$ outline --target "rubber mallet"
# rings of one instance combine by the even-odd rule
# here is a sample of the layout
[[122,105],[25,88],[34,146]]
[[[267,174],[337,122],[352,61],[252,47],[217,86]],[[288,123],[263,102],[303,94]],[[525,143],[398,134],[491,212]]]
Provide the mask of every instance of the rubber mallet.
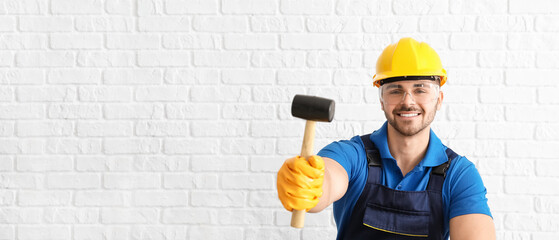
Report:
[[[312,156],[315,132],[315,126],[317,121],[324,122],[330,122],[333,120],[335,109],[335,101],[328,99],[319,97],[302,95],[296,95],[293,99],[291,111],[292,116],[307,120],[306,123],[302,146],[301,153],[301,157],[307,158]],[[295,228],[301,228],[304,226],[305,210],[297,210],[293,209],[292,213],[291,226]]]

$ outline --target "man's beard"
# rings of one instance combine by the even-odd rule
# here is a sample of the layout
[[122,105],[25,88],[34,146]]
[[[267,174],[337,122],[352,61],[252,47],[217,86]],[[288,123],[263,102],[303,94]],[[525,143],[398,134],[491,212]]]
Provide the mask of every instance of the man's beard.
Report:
[[[435,117],[437,109],[436,104],[429,115],[425,115],[425,113],[422,109],[411,107],[402,106],[398,109],[394,109],[391,115],[385,112],[385,115],[388,122],[395,130],[404,136],[413,136],[430,126]],[[398,122],[391,116],[397,116],[396,112],[400,112],[403,111],[416,111],[422,113],[418,116],[423,116],[422,121],[419,126],[411,125],[404,126],[400,126]]]

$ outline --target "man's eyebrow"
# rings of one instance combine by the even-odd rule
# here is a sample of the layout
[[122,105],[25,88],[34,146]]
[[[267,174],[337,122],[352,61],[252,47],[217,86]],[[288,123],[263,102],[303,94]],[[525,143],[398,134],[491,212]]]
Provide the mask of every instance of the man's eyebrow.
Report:
[[398,84],[392,84],[385,87],[388,89],[399,88],[403,88],[402,85]]

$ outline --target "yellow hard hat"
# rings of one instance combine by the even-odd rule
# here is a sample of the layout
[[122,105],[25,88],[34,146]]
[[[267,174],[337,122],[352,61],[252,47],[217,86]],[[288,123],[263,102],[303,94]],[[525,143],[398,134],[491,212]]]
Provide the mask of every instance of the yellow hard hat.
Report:
[[397,44],[392,44],[385,48],[377,60],[376,69],[376,73],[373,78],[375,86],[380,87],[386,80],[405,80],[405,78],[410,77],[409,79],[417,79],[418,76],[438,76],[440,79],[440,87],[446,82],[447,76],[446,70],[442,68],[442,64],[438,55],[429,45],[423,42],[419,42],[411,38],[401,38]]

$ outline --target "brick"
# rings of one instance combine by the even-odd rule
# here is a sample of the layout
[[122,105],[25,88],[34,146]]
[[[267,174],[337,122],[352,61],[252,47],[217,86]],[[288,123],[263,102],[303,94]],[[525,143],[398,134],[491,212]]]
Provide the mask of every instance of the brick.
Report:
[[73,87],[34,87],[18,87],[16,93],[18,101],[23,102],[66,102],[75,101],[77,98],[77,90]]
[[547,159],[538,159],[538,161],[536,161],[536,174],[537,176],[550,177],[555,177],[559,176],[559,172],[558,174],[556,170],[555,172],[557,166],[559,166],[559,162],[554,159],[553,160]]
[[18,239],[34,240],[47,239],[67,239],[71,238],[71,226],[18,226],[17,235]]
[[302,129],[304,129],[304,127],[300,120],[296,122],[294,121],[289,122],[285,121],[280,123],[276,122],[263,121],[259,121],[251,124],[250,132],[252,137],[275,137],[273,136],[282,137],[296,137],[301,136]]
[[541,213],[550,213],[555,214],[559,213],[559,198],[554,196],[540,196],[535,198],[535,206],[536,212]]
[[306,26],[310,33],[311,32],[318,33],[355,33],[360,32],[362,28],[360,18],[356,17],[312,17],[308,18],[307,17]]
[[[343,87],[340,86],[336,87],[329,87],[313,88],[309,90],[308,94],[315,96],[326,96],[330,99],[334,100],[337,103],[358,103],[362,102],[364,98],[363,89],[362,87]],[[375,100],[379,100],[376,97]]]
[[323,51],[317,52],[313,51],[308,54],[307,58],[307,62],[308,66],[312,67],[321,68],[341,68],[345,69],[352,68],[357,68],[362,66],[362,56],[360,53],[346,52],[335,53],[325,52],[321,52]]
[[[492,86],[499,85],[504,83],[504,75],[501,69],[471,69],[468,68],[464,69],[457,69],[449,70],[447,74],[452,74],[452,77],[448,81],[457,86],[460,85],[468,85],[473,84],[477,86]],[[444,91],[444,88],[441,89]]]
[[437,136],[442,139],[475,139],[476,125],[472,123],[452,122],[438,122],[434,121],[432,125],[432,129],[436,132]]
[[164,145],[163,152],[167,154],[215,154],[219,145],[215,139],[201,139],[193,140],[187,139],[189,140],[177,139],[166,139]]
[[189,233],[189,239],[220,239],[227,240],[242,239],[244,235],[243,232],[243,228],[235,227],[237,228],[223,227],[208,227],[204,226],[204,227],[193,228]]
[[0,215],[2,215],[1,223],[6,224],[35,224],[41,222],[42,214],[42,209],[22,209],[8,208],[4,208],[0,210]]
[[151,224],[155,223],[158,218],[156,209],[146,209],[124,208],[105,208],[101,210],[101,218],[100,222],[106,224]]
[[192,136],[197,137],[233,137],[248,136],[249,129],[248,124],[244,121],[192,121],[191,124],[191,132]]
[[128,102],[132,100],[132,89],[128,87],[111,86],[107,87],[87,87],[79,87],[78,91],[79,95],[79,100],[83,102]]
[[[127,17],[103,16],[89,16],[87,17],[76,17],[75,22],[76,30],[82,32],[129,32],[133,30],[134,26],[134,19]],[[111,4],[120,1],[114,1],[106,2],[107,7]]]
[[526,213],[532,211],[526,206],[533,206],[533,197],[514,195],[488,195],[488,202],[492,211],[495,212],[509,212]]
[[176,157],[172,157],[166,156],[162,157],[158,156],[136,156],[133,161],[133,166],[134,170],[138,171],[155,172],[164,172],[187,171],[189,168],[189,158],[180,156]]
[[13,17],[0,17],[0,32],[10,32],[15,30],[16,28],[16,19]]
[[307,15],[305,14],[314,15],[325,15],[333,13],[333,5],[334,3],[330,0],[326,1],[308,0],[297,1],[295,0],[280,0],[280,12],[287,15]]
[[150,34],[139,34],[133,33],[135,34],[111,34],[106,36],[106,44],[108,49],[115,49],[138,50],[157,49],[160,47],[161,43],[160,37],[158,35]]
[[80,156],[76,158],[76,170],[84,172],[103,172],[107,171],[111,172],[121,172],[132,171],[133,167],[133,161],[132,157],[124,156]]
[[165,209],[162,214],[162,219],[163,223],[170,224],[212,224],[215,220],[217,216],[216,212],[211,210],[202,209],[182,208],[174,208],[172,209]]
[[273,52],[257,51],[252,54],[251,59],[251,65],[257,67],[285,68],[294,67],[301,67],[305,66],[305,54],[301,52],[287,51],[277,52]]
[[275,114],[275,110],[274,106],[267,105],[243,104],[244,105],[238,104],[226,104],[222,106],[222,115],[224,119],[246,120],[249,119],[270,119],[274,118]]
[[55,84],[77,84],[75,85],[84,84],[99,84],[101,81],[101,71],[96,69],[85,69],[53,69],[48,72],[47,77],[48,83]]
[[507,152],[507,156],[512,156],[518,158],[544,158],[548,159],[555,158],[556,154],[556,150],[559,146],[559,143],[555,142],[544,142],[522,141],[515,141],[513,142],[507,142],[506,148]]
[[478,68],[478,55],[473,51],[454,51],[450,52],[444,51],[439,51],[439,55],[446,68],[452,67],[455,68]]
[[190,23],[189,18],[185,17],[171,17],[167,16],[163,17],[155,16],[150,16],[148,17],[140,17],[138,20],[138,27],[139,31],[144,32],[179,32],[184,31],[188,32],[190,29]]
[[290,102],[295,95],[299,93],[305,93],[304,87],[283,87],[279,88],[275,86],[269,87],[262,86],[262,87],[255,88],[252,92],[254,101],[256,102],[275,103],[281,103]]
[[556,7],[556,2],[551,0],[536,0],[531,2],[527,2],[519,0],[511,0],[509,3],[509,9],[510,13],[516,14],[520,13],[527,14],[539,14],[537,13],[546,14],[554,14],[559,13],[559,11]]
[[450,12],[456,14],[468,14],[473,12],[481,14],[492,14],[507,13],[507,0],[501,0],[493,1],[489,3],[483,0],[459,0],[457,1],[450,1]]
[[133,195],[133,206],[146,207],[151,207],[149,206],[158,207],[171,207],[186,206],[188,198],[187,192],[183,191],[136,191]]
[[[484,87],[480,89],[480,99],[481,103],[497,103],[520,104],[528,104],[536,102],[536,89],[531,89],[524,87]],[[517,97],[521,95],[523,97]]]
[[303,18],[297,17],[281,16],[283,17],[267,16],[255,16],[250,18],[250,25],[253,32],[287,32],[291,33],[296,32],[303,32],[305,29],[304,22]]
[[14,92],[15,92],[14,88],[10,87],[0,87],[0,102],[11,102],[15,99],[14,95],[15,96]]
[[236,50],[242,49],[261,50],[268,50],[275,49],[278,45],[277,36],[260,34],[256,35],[239,35],[236,34],[232,35],[225,35],[223,40],[225,49]]
[[501,157],[505,156],[507,152],[506,150],[508,149],[503,141],[491,140],[477,140],[475,144],[475,149],[473,153],[472,154],[473,157]]
[[21,67],[73,67],[77,58],[73,52],[68,52],[64,51],[56,52],[20,52],[16,53],[15,62],[16,66]]
[[14,205],[15,201],[15,197],[16,195],[15,191],[3,190],[1,191],[0,192],[0,205],[3,206],[7,206]]
[[506,106],[506,118],[508,121],[525,122],[538,122],[542,119],[546,119],[548,117],[549,113],[554,111],[555,107],[551,105],[534,106],[532,105],[520,105],[516,106]]
[[167,118],[172,119],[186,119],[209,120],[214,120],[218,119],[219,115],[219,109],[218,105],[214,104],[167,104],[165,109]]
[[538,140],[559,140],[559,124],[553,123],[540,123],[536,125],[535,134],[535,139]]
[[508,45],[509,49],[516,50],[538,50],[542,51],[559,50],[559,35],[552,33],[544,33],[546,32],[537,34],[533,33],[514,33],[508,34]]
[[259,190],[257,191],[250,191],[249,193],[248,204],[250,207],[263,208],[273,208],[278,206],[278,196],[277,191],[263,191]]
[[16,170],[24,172],[46,172],[69,171],[73,171],[73,160],[71,157],[61,156],[18,156],[16,159]]
[[221,225],[244,225],[242,226],[259,224],[260,225],[272,225],[274,221],[274,216],[271,210],[242,210],[230,209],[232,210],[218,211],[218,223]]
[[129,67],[135,65],[135,54],[128,52],[124,52],[112,51],[108,52],[102,51],[80,51],[77,56],[77,65],[85,67]]
[[104,142],[104,152],[107,154],[151,154],[158,153],[161,147],[161,142],[157,139],[106,139]]
[[0,49],[6,49],[15,50],[26,49],[30,50],[34,49],[36,50],[43,49],[47,48],[48,43],[48,39],[46,35],[41,34],[25,33],[20,33],[18,34],[2,34],[0,37]]
[[372,86],[373,81],[369,71],[357,70],[338,70],[334,72],[334,76],[333,78],[335,86],[336,85],[349,86],[368,86],[366,85]]
[[530,176],[534,175],[535,171],[535,165],[533,160],[517,158],[517,156],[511,156],[506,160],[505,164],[504,175],[507,176]]
[[382,34],[391,33],[408,33],[417,32],[419,24],[418,25],[419,19],[413,15],[412,17],[408,16],[404,17],[400,16],[396,17],[388,17],[364,17],[362,21],[364,33],[384,33]]
[[163,74],[160,69],[150,69],[144,68],[142,69],[109,69],[104,71],[103,78],[103,83],[110,85],[157,85],[162,84]]
[[549,15],[546,15],[542,16],[536,16],[535,19],[535,30],[539,32],[555,32],[559,31],[559,27],[558,25],[552,23],[559,21],[559,17],[557,16]]
[[[337,231],[331,228],[324,229],[324,230],[319,228],[313,229],[307,228],[310,230],[304,229],[306,230],[302,232],[304,240],[305,239],[326,239],[329,237],[327,236],[332,236],[337,234]],[[318,216],[314,218],[318,218]]]
[[[0,172],[9,172],[14,170],[14,162],[13,157],[7,156],[4,156],[0,157]],[[2,202],[0,199],[0,206]],[[1,200],[3,198],[1,197],[0,197]],[[1,193],[0,195],[2,195]]]
[[194,60],[193,65],[197,67],[244,67],[248,66],[249,62],[249,55],[245,52],[239,52],[229,51],[227,52],[194,52]]
[[[392,44],[392,40],[389,35],[385,35],[373,34],[375,35],[367,34],[346,34],[337,36],[337,45],[338,49],[345,50],[378,50],[380,51],[390,44]],[[371,67],[376,67],[376,61],[380,52],[371,57],[371,60],[375,60]],[[369,59],[367,56],[365,59]]]
[[505,229],[509,230],[534,232],[538,231],[547,232],[554,231],[559,228],[558,219],[557,214],[540,214],[536,215],[531,213],[526,213],[524,214],[507,214],[504,223]]
[[275,141],[268,139],[259,139],[255,140],[251,139],[225,139],[221,141],[221,152],[228,155],[234,155],[238,154],[245,155],[243,154],[256,155],[260,155],[273,154],[275,151]]
[[422,32],[470,32],[474,30],[475,26],[475,17],[459,16],[428,16],[426,17],[422,17],[419,22],[419,30]]
[[0,7],[0,12],[4,14],[43,14],[47,13],[48,9],[48,4],[50,3],[40,0],[26,0],[12,1],[2,0]]
[[86,34],[80,33],[82,34],[50,34],[50,47],[54,49],[99,49],[103,48],[104,42],[103,36],[98,34]]
[[505,35],[495,34],[491,34],[477,35],[456,33],[456,34],[451,35],[450,45],[451,49],[466,50],[492,50],[503,49],[505,48],[507,39]]
[[277,1],[273,0],[222,0],[222,12],[228,14],[267,14],[271,15],[276,13],[277,5]]
[[217,189],[219,184],[218,177],[217,175],[212,173],[204,174],[197,174],[188,173],[184,174],[164,174],[164,188],[169,189],[202,189],[206,190],[213,189]]
[[68,208],[50,208],[44,211],[44,218],[46,223],[55,224],[77,224],[75,223],[84,224],[93,224],[98,222],[99,216],[99,212],[97,209],[89,208],[80,208],[76,209]]
[[15,57],[15,53],[7,52],[1,52],[0,55],[0,66],[7,67],[9,67],[13,65]]
[[108,189],[136,189],[134,190],[143,189],[156,189],[161,187],[161,177],[159,174],[151,173],[139,174],[137,173],[133,174],[129,173],[125,174],[115,173],[108,173],[104,175],[103,182],[103,186]]
[[477,138],[482,139],[501,139],[506,140],[519,139],[528,140],[533,138],[534,132],[534,126],[529,124],[521,123],[478,123],[476,130],[477,134]]
[[[412,15],[419,14],[438,15],[447,14],[449,5],[448,1],[442,0],[430,1],[432,0],[418,0],[420,1],[412,0],[396,0],[393,4],[393,10],[395,14],[400,15]],[[388,9],[383,9],[385,14],[390,11]],[[386,5],[391,5],[387,3]]]
[[230,33],[245,33],[248,29],[248,21],[246,17],[236,16],[224,16],[220,17],[200,16],[196,16],[193,18],[192,25],[193,29],[198,32],[207,32]]
[[174,68],[176,69],[167,69],[164,76],[165,83],[169,84],[180,85],[206,85],[217,84],[219,81],[219,72],[214,69],[180,69]]
[[94,154],[101,153],[101,139],[83,139],[61,138],[48,138],[46,149],[48,153],[59,154]]
[[188,100],[188,89],[185,87],[178,87],[174,86],[170,87],[164,86],[166,87],[140,87],[136,89],[136,94],[135,99],[139,102],[182,102]]
[[[283,157],[279,162],[277,158],[278,157],[258,156],[251,157],[250,162],[250,170],[256,172],[277,172],[283,164],[283,160],[285,160],[294,156],[298,152],[295,150],[294,151],[290,153],[290,155]],[[302,137],[296,140],[292,140],[296,143],[299,144],[299,152],[300,150],[300,145],[302,142]],[[320,149],[318,147],[314,149]],[[292,148],[294,149],[297,147]]]
[[217,157],[213,156],[209,157],[207,156],[196,156],[191,161],[191,165],[192,171],[201,172],[237,172],[246,171],[248,168],[248,162],[246,157],[240,156]]
[[136,124],[135,129],[135,134],[138,136],[163,137],[174,136],[178,137],[182,137],[190,135],[189,127],[188,122],[176,121],[141,121]]
[[222,81],[227,84],[244,85],[248,84],[255,85],[270,85],[274,83],[275,79],[275,72],[271,70],[259,70],[256,69],[252,70],[222,70]]
[[102,114],[101,110],[101,106],[97,105],[89,104],[51,104],[49,108],[48,113],[49,117],[55,119],[100,119]]
[[137,3],[137,14],[140,16],[156,15],[160,15],[164,13],[164,1],[162,0],[138,0]]
[[46,115],[45,107],[41,104],[9,104],[3,105],[0,109],[0,119],[11,119],[15,120],[15,119],[19,120],[30,119],[43,119]]
[[326,50],[330,49],[334,47],[334,38],[331,36],[320,34],[284,34],[280,36],[280,48],[284,50]]
[[[387,15],[392,11],[390,6],[393,4],[388,0],[372,1],[360,0],[342,0],[337,2],[335,7],[335,11],[337,15],[350,16],[370,16]],[[394,10],[396,10],[396,2],[394,2]],[[415,11],[413,14],[417,14]]]
[[0,236],[2,236],[6,239],[15,239],[15,227],[7,226],[4,226],[0,227]]
[[79,121],[76,126],[76,135],[82,137],[119,137],[132,136],[133,132],[133,127],[131,123],[127,122],[116,122],[112,121],[108,122],[89,122]]
[[557,74],[559,74],[559,71],[555,70],[544,70],[538,69],[540,70],[528,69],[510,69],[505,72],[505,84],[513,86],[534,86],[538,87],[553,86],[555,87],[557,85],[553,78]]
[[555,52],[538,52],[536,56],[536,65],[538,68],[542,68],[555,69],[559,68],[559,55]]
[[172,67],[189,66],[191,57],[189,52],[171,51],[173,52],[138,52],[138,65],[141,67]]
[[356,104],[338,104],[336,111],[336,120],[346,120],[355,121],[364,120],[368,121],[379,120],[386,120],[383,112],[378,110],[370,105]]
[[130,0],[112,0],[114,1],[105,2],[105,9],[107,13],[112,14],[129,15],[129,16],[133,14],[132,8],[133,9],[135,9],[134,2],[134,1]]
[[0,140],[0,153],[23,154],[43,154],[45,146],[45,139],[37,139],[33,138],[27,139],[23,138],[18,140]]
[[515,68],[513,67],[520,68],[524,68],[533,67],[536,60],[535,54],[530,52],[504,52],[498,51],[500,52],[483,52],[479,54],[479,65],[482,67],[499,67],[501,68],[506,67]]
[[192,0],[169,0],[165,2],[165,12],[169,14],[217,14],[219,10],[219,1],[215,0],[202,1]]
[[18,194],[18,205],[23,206],[63,206],[68,205],[71,201],[71,193],[67,191],[23,191]]
[[270,190],[274,188],[275,184],[273,176],[270,174],[256,174],[252,173],[250,174],[223,174],[221,177],[221,185],[223,189],[237,189],[242,190],[240,189],[261,190]]
[[0,185],[4,189],[16,189],[20,190],[25,189],[38,189],[39,187],[44,185],[44,176],[40,176],[36,174],[16,173],[0,173],[0,178],[3,179]]
[[130,228],[126,226],[107,226],[85,225],[77,225],[73,227],[74,231],[74,240],[104,240],[109,239],[113,240],[120,239],[127,239],[130,234]]
[[191,34],[167,34],[163,35],[162,42],[163,47],[169,49],[198,49],[196,50],[205,49],[218,49],[222,47],[222,43],[223,41],[221,35],[212,34],[196,33]]
[[332,83],[332,77],[330,72],[326,70],[279,70],[277,74],[277,78],[278,84],[283,85],[327,85]]
[[89,207],[115,207],[128,205],[131,201],[130,194],[120,191],[76,191],[74,199],[75,205],[82,207],[84,206]]
[[188,239],[188,230],[187,232],[188,227],[185,225],[180,225],[172,226],[163,225],[159,226],[134,226],[131,231],[130,240],[153,239]]
[[100,1],[82,0],[52,0],[50,6],[53,14],[99,14],[103,12],[103,7],[101,6],[104,4]]
[[58,173],[59,174],[51,174],[47,175],[46,180],[46,184],[47,188],[52,189],[95,189],[101,187],[101,180],[100,176],[96,174],[84,173],[77,174],[75,173],[66,173],[62,174]]
[[59,17],[55,16],[41,17],[34,17],[28,16],[30,17],[19,17],[19,30],[26,32],[69,32],[74,29],[72,19],[71,17]]
[[222,86],[218,87],[192,87],[190,93],[191,91],[191,102],[206,102],[208,103],[213,102],[249,102],[251,99],[251,89],[246,87],[226,86]]
[[533,18],[525,16],[513,16],[502,15],[498,16],[482,16],[478,17],[476,25],[476,30],[482,32],[523,32],[531,30],[534,23]]
[[241,191],[226,191],[221,190],[217,191],[191,191],[191,205],[195,207],[217,207],[222,208],[239,207],[243,207],[246,197],[246,193]]

